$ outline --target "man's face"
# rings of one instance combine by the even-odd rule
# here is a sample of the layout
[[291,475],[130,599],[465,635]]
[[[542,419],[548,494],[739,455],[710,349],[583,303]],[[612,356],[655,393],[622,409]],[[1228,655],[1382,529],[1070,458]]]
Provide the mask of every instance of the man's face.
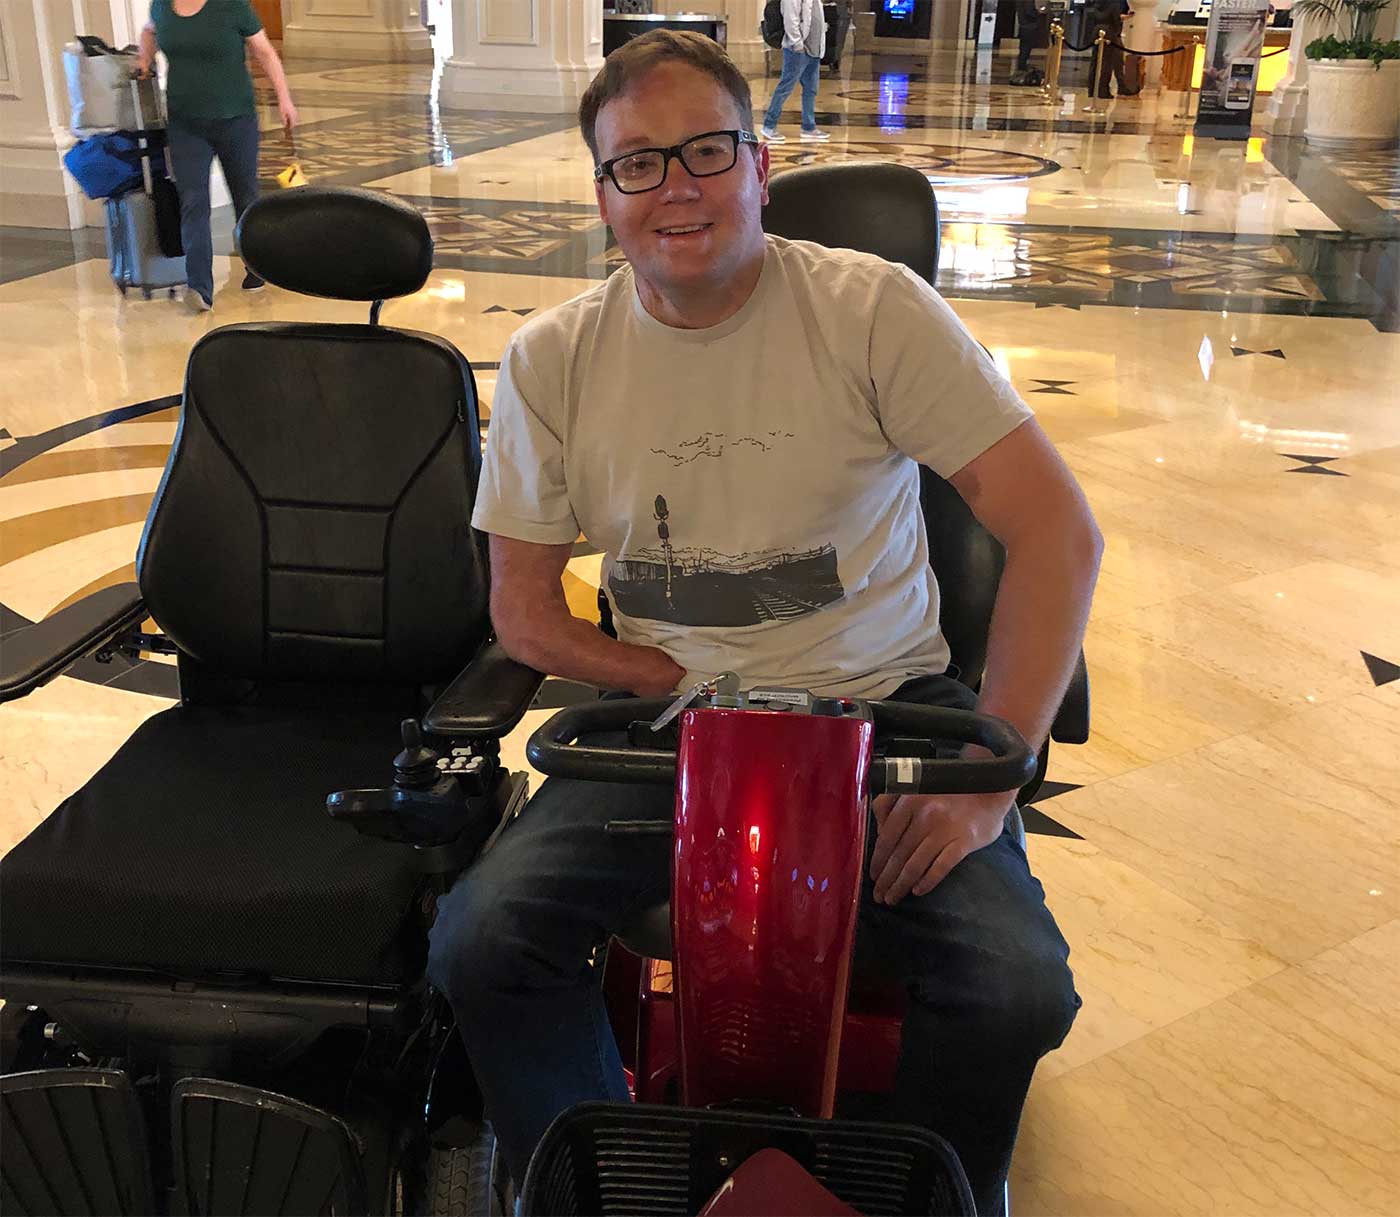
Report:
[[[600,211],[640,280],[662,293],[721,287],[762,249],[761,208],[767,201],[768,155],[766,147],[740,144],[735,165],[727,172],[701,178],[692,177],[677,159],[670,160],[664,184],[649,192],[623,195],[607,177],[594,184]],[[599,111],[595,131],[600,163],[640,148],[675,146],[700,133],[741,128],[737,107],[727,92],[708,75],[686,64],[671,62],[658,65]]]

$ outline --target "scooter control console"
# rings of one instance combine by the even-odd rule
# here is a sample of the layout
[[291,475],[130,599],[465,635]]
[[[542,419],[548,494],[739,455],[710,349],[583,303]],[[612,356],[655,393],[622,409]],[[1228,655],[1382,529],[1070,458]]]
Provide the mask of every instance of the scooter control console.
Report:
[[716,708],[763,711],[839,718],[846,717],[871,719],[871,712],[867,703],[856,699],[819,696],[806,689],[782,686],[757,686],[745,692],[739,688],[740,677],[732,671],[723,673],[713,679],[699,682],[683,692],[652,723],[632,722],[628,730],[629,743],[636,747],[659,747],[674,748],[678,746],[680,716],[687,709]]

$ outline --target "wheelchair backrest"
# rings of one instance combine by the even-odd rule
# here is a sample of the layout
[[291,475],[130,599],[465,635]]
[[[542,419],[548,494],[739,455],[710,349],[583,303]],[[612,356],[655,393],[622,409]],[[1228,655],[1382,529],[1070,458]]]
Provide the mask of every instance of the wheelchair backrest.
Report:
[[[940,232],[936,197],[926,177],[913,168],[887,163],[855,163],[804,167],[785,172],[770,180],[770,201],[763,214],[764,229],[775,235],[874,254],[905,265],[934,285],[940,248]],[[975,688],[982,676],[992,609],[1004,561],[1003,547],[980,524],[951,484],[927,468],[921,468],[921,501],[928,537],[931,564],[940,584],[942,628],[963,681]]]
[[[208,333],[189,355],[178,434],[146,525],[138,556],[138,579],[152,615],[183,654],[215,673],[260,681],[427,684],[452,677],[489,633],[487,567],[470,519],[481,464],[477,401],[471,367],[449,342],[434,336],[364,324],[233,324]],[[304,188],[267,197],[248,210],[239,229],[243,258],[270,283],[319,296],[379,301],[419,290],[431,268],[432,242],[421,214],[388,196],[359,190]]]

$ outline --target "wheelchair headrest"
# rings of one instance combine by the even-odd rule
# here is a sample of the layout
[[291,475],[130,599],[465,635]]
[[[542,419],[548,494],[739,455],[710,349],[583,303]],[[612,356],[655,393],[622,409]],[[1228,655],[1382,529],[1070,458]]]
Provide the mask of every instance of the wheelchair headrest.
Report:
[[433,243],[425,218],[413,207],[389,195],[360,188],[307,186],[265,195],[247,209],[238,226],[237,239],[242,258],[260,276],[278,287],[312,296],[357,301],[380,301],[414,294],[426,282],[433,262]]
[[934,191],[924,175],[911,167],[885,163],[846,163],[798,168],[773,177],[769,185],[770,202],[763,212],[763,225],[766,232],[791,239],[811,241],[831,248],[853,248],[905,265],[932,284],[936,277],[940,240],[938,210]]

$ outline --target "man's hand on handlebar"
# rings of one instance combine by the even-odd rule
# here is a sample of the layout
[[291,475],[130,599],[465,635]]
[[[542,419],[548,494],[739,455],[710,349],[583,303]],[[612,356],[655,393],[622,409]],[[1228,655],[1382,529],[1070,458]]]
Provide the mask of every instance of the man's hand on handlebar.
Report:
[[912,892],[921,896],[934,889],[966,856],[994,842],[1001,833],[1016,792],[1010,791],[987,794],[878,796],[871,806],[879,828],[870,868],[877,902],[893,906]]

